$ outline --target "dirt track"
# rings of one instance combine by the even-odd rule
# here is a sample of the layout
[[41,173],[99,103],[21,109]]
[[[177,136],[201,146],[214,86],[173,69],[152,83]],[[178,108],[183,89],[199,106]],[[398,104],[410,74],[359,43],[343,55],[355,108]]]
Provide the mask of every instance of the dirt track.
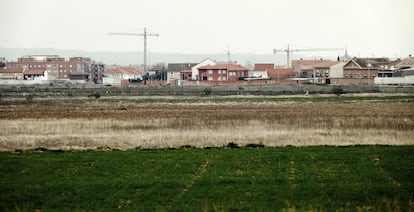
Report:
[[211,104],[157,104],[159,103],[137,104],[122,100],[112,101],[105,101],[85,99],[71,99],[47,100],[36,101],[30,104],[22,101],[3,102],[0,106],[0,119],[20,119],[25,118],[36,119],[53,118],[51,119],[74,118],[98,119],[117,118],[115,119],[155,118],[190,118],[227,119],[276,119],[286,117],[296,118],[305,117],[319,117],[342,116],[350,117],[371,116],[387,116],[391,117],[404,116],[413,118],[414,114],[414,102],[368,102],[346,103],[329,102],[317,103],[296,103],[298,102],[268,103],[263,104],[257,103],[233,103]]

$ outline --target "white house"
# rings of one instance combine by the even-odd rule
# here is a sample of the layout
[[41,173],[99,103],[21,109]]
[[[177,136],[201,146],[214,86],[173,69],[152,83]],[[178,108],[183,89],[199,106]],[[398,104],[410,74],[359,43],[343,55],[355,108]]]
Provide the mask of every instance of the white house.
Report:
[[122,80],[142,80],[144,72],[141,70],[135,67],[117,67],[113,68],[107,69],[104,71],[103,84],[109,84],[120,85]]
[[215,65],[217,65],[215,64],[217,63],[212,60],[208,58],[204,60],[191,68],[192,72],[192,80],[198,80],[200,79],[199,74],[199,69],[197,69],[203,66],[212,65],[210,66]]
[[330,79],[337,78],[344,78],[344,69],[345,62],[337,61],[325,61],[313,66],[313,72],[314,72],[312,77],[314,82],[317,83],[325,83],[330,84]]

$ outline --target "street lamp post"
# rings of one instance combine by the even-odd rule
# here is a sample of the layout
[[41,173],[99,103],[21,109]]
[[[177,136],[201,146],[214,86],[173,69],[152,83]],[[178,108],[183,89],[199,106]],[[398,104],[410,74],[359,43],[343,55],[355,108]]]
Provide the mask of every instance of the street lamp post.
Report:
[[368,65],[368,84],[370,84],[370,71],[371,63],[368,63],[367,67]]

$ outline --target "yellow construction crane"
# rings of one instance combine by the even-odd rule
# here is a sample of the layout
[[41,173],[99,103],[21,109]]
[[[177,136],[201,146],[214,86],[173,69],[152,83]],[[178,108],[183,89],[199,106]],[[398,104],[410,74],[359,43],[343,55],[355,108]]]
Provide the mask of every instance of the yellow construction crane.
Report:
[[286,67],[289,68],[290,68],[290,56],[292,52],[312,52],[329,51],[333,51],[344,50],[341,48],[318,48],[300,49],[291,49],[289,45],[288,44],[286,49],[273,49],[273,53],[275,54],[278,52],[286,52],[287,56],[287,62]]
[[147,33],[146,28],[144,28],[144,33],[129,33],[111,32],[107,34],[110,35],[116,35],[133,36],[143,36],[144,38],[144,71],[146,74],[148,70],[147,65],[147,37],[150,36],[159,36],[159,34]]

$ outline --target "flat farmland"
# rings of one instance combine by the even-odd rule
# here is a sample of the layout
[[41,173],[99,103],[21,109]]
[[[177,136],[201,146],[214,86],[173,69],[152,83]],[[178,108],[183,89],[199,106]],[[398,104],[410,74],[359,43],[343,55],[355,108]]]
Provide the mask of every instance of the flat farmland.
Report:
[[105,149],[122,149],[175,148],[186,146],[202,148],[207,147],[222,147],[232,142],[240,145],[259,144],[270,147],[283,146],[304,146],[327,145],[341,146],[352,145],[414,145],[414,96],[372,97],[288,97],[284,98],[268,97],[174,97],[104,98],[100,99],[82,98],[36,98],[31,102],[27,102],[25,98],[3,99],[0,104],[0,150],[5,151],[25,150],[39,148],[67,150]]
[[414,207],[414,132],[414,96],[405,96],[343,97],[174,97],[106,98],[97,99],[85,98],[3,98],[0,102],[0,211],[104,211],[120,210],[135,211],[327,211],[412,211]]

